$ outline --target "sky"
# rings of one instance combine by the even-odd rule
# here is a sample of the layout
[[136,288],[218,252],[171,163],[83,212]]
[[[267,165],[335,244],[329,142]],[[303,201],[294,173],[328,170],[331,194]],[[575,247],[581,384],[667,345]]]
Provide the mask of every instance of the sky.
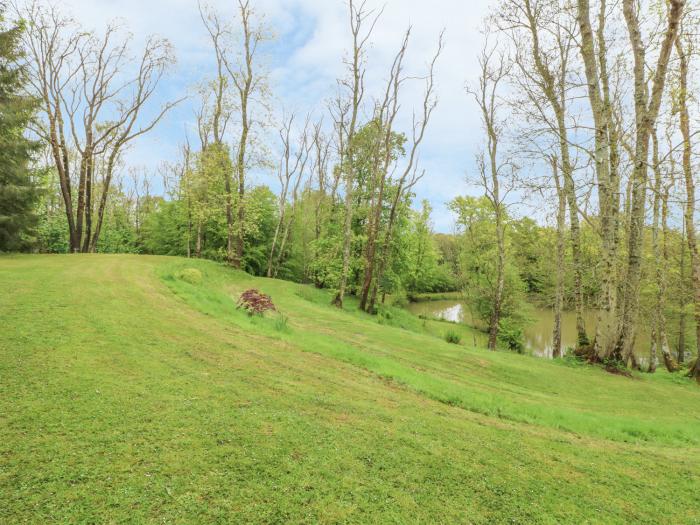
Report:
[[[454,220],[446,205],[454,196],[479,192],[467,179],[474,176],[474,158],[483,141],[478,111],[464,87],[477,79],[477,54],[482,42],[479,26],[488,9],[489,0],[367,0],[367,7],[385,9],[373,34],[367,56],[367,94],[378,96],[392,60],[408,25],[413,27],[406,60],[408,73],[422,74],[434,51],[440,31],[445,28],[445,47],[436,68],[436,91],[438,103],[420,151],[420,164],[426,174],[416,187],[416,203],[428,198],[432,205],[435,231],[452,232]],[[269,73],[273,107],[280,116],[282,111],[300,114],[321,110],[337,90],[336,79],[344,75],[343,59],[351,43],[347,23],[347,6],[344,0],[250,0],[254,9],[274,35],[274,40],[264,48],[264,63]],[[197,0],[62,0],[59,5],[88,29],[102,30],[109,21],[118,20],[133,33],[135,51],[151,34],[166,38],[174,45],[177,62],[169,72],[149,110],[155,113],[162,103],[192,94],[195,86],[212,77],[213,55],[207,33],[199,18]],[[176,161],[187,130],[194,139],[194,99],[190,97],[181,103],[150,133],[140,138],[127,153],[125,165],[153,170],[163,161]],[[420,109],[422,84],[416,83],[405,92],[402,102],[403,116],[398,123],[398,130],[409,132],[411,108]],[[207,4],[232,23],[236,24],[234,0],[210,0]],[[272,171],[255,173],[253,183],[275,186],[276,174]]]

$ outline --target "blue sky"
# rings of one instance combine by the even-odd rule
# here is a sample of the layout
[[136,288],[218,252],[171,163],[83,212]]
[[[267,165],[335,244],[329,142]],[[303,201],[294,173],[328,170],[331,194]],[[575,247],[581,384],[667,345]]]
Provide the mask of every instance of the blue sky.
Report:
[[[378,94],[391,59],[408,24],[414,26],[407,61],[408,70],[420,73],[433,52],[440,29],[445,28],[446,45],[436,71],[438,106],[430,125],[420,155],[420,163],[427,173],[416,188],[417,200],[427,198],[433,205],[435,230],[449,232],[454,221],[444,205],[454,196],[478,191],[467,183],[467,177],[474,175],[474,155],[481,145],[482,137],[477,109],[464,91],[465,84],[476,79],[476,55],[482,42],[478,29],[489,4],[488,0],[391,0],[381,1],[367,0],[369,8],[386,6],[373,36],[368,58],[367,95]],[[254,8],[274,34],[275,40],[265,48],[265,63],[269,73],[274,113],[322,111],[324,103],[336,90],[335,79],[343,74],[342,58],[349,44],[345,3],[341,0],[251,0]],[[60,4],[87,28],[101,29],[109,20],[120,19],[134,35],[134,46],[139,46],[151,33],[167,38],[174,46],[178,62],[169,73],[150,109],[155,112],[160,103],[192,94],[194,86],[212,77],[213,65],[208,38],[199,18],[196,0],[65,0]],[[194,137],[193,118],[194,100],[187,99],[171,112],[156,129],[133,146],[126,157],[126,165],[154,169],[162,161],[175,161],[186,130]],[[398,128],[408,131],[411,107],[420,105],[420,83],[407,91],[401,106],[406,110]],[[207,4],[235,23],[234,0],[212,0]],[[276,178],[273,172],[255,173],[255,183],[275,184]],[[275,151],[274,142],[268,146]]]

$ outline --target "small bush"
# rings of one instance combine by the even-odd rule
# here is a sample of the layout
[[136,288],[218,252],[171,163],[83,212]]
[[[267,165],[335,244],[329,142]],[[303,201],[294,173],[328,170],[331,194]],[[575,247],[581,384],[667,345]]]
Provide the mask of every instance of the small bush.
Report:
[[624,362],[612,359],[604,359],[602,362],[604,370],[612,374],[617,375],[621,375],[627,377],[632,377],[632,373],[627,367]]
[[518,320],[510,318],[502,318],[499,323],[498,340],[510,350],[521,354],[525,351],[523,330]]
[[262,315],[267,311],[277,311],[275,306],[272,301],[270,296],[255,289],[250,289],[243,292],[239,298],[237,304],[237,308],[246,310],[249,315]]
[[395,295],[392,299],[392,306],[394,306],[400,308],[405,308],[409,305],[409,300],[406,294],[400,293]]
[[190,284],[196,285],[202,283],[202,274],[200,270],[192,268],[187,268],[178,272],[176,275],[177,278]]
[[382,308],[378,310],[377,314],[380,319],[388,320],[389,321],[393,319],[394,317],[393,312],[388,308]]
[[452,330],[448,330],[445,334],[444,338],[448,343],[455,344],[460,344],[461,342],[461,337],[459,334]]

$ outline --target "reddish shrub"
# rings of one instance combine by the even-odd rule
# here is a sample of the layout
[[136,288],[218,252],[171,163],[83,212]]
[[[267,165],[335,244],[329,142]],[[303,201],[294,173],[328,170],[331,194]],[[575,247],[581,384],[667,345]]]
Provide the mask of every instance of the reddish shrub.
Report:
[[243,292],[239,298],[237,304],[237,308],[245,309],[250,316],[256,314],[260,315],[269,310],[276,311],[276,308],[272,301],[270,296],[255,289],[250,289]]

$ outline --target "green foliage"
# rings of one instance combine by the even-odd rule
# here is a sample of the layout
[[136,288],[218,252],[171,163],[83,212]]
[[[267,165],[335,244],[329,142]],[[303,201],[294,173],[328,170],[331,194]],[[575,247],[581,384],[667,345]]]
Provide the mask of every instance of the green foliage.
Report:
[[391,296],[391,302],[392,306],[399,308],[404,308],[409,305],[409,300],[407,294],[403,293],[399,293]]
[[40,253],[69,253],[68,225],[66,215],[62,209],[53,209],[41,214],[37,229],[37,247]]
[[[465,298],[471,310],[485,326],[491,318],[495,302],[497,262],[498,258],[496,242],[495,222],[491,205],[485,198],[459,197],[450,202],[451,209],[457,214],[458,224],[462,227],[460,260],[462,287]],[[511,257],[507,257],[506,262],[501,310],[501,321],[509,332],[508,345],[518,347],[515,343],[518,333],[518,325],[524,320],[520,314],[525,307],[525,285],[515,264]],[[510,240],[510,227],[506,233],[506,239]],[[508,241],[506,253],[510,253],[510,245]],[[507,218],[508,227],[511,221]]]
[[23,90],[27,80],[24,70],[16,65],[16,61],[21,57],[20,40],[23,27],[17,26],[7,29],[4,23],[5,4],[0,4],[0,251],[10,251],[23,249],[35,242],[37,219],[35,207],[40,195],[35,173],[29,168],[30,161],[39,144],[26,139],[25,131],[33,116],[37,101],[23,95]]
[[244,244],[245,248],[244,255],[244,269],[255,275],[264,275],[266,271],[268,258],[277,220],[276,195],[266,186],[257,186],[246,193],[246,202],[245,206],[246,214]]
[[499,323],[498,340],[505,348],[518,353],[524,353],[523,330],[522,326],[523,324],[522,320],[515,317],[502,317]]
[[446,342],[453,344],[460,344],[461,342],[461,337],[459,334],[454,331],[450,329],[446,332],[444,337]]
[[[205,179],[198,179],[197,192],[192,193],[201,201],[196,202],[185,199],[177,199],[169,201],[159,200],[155,201],[150,211],[145,215],[139,238],[145,252],[151,254],[174,255],[185,255],[189,252],[194,256],[198,226],[197,221],[202,221],[202,257],[220,261],[226,260],[227,232],[224,200],[212,196],[223,189],[216,187],[202,186],[204,183],[218,185],[217,178],[208,174],[213,165],[221,169],[222,163],[221,152],[216,149],[205,154],[200,167],[204,171],[198,174]],[[267,186],[257,186],[245,193],[246,219],[245,225],[243,266],[247,271],[256,275],[263,275],[266,269],[267,259],[276,222],[276,196]],[[113,251],[128,251],[129,243],[126,242]],[[183,184],[192,183],[192,179],[184,179]],[[111,229],[121,231],[116,223]]]
[[554,230],[540,227],[532,218],[525,217],[518,220],[511,220],[509,234],[513,256],[520,278],[523,282],[525,292],[529,295],[544,295],[553,293],[551,276],[555,274],[552,262],[556,263],[554,255],[556,247],[556,239]]
[[161,202],[145,217],[142,232],[144,252],[150,254],[175,255],[187,255],[188,235],[190,244],[192,244],[191,232],[189,228],[185,202],[178,200]]
[[119,187],[115,187],[110,190],[110,195],[109,199],[110,205],[106,210],[104,219],[105,223],[100,236],[100,240],[97,247],[98,253],[138,253],[142,250],[139,244],[138,233],[133,226],[132,218],[130,214],[129,206],[126,197]]
[[179,271],[175,274],[177,278],[190,284],[195,285],[201,284],[203,277],[201,271],[195,268],[186,268]]
[[335,286],[339,282],[342,269],[342,240],[340,224],[336,221],[327,224],[328,228],[325,235],[315,240],[311,241],[311,249],[315,256],[308,262],[309,272],[317,286],[330,288]]
[[409,216],[408,228],[404,235],[404,244],[400,257],[407,264],[406,275],[404,279],[406,288],[409,292],[416,293],[452,291],[458,289],[458,283],[454,274],[448,266],[439,262],[440,256],[432,230],[430,219],[432,209],[428,201],[424,199],[420,212],[410,211]]

